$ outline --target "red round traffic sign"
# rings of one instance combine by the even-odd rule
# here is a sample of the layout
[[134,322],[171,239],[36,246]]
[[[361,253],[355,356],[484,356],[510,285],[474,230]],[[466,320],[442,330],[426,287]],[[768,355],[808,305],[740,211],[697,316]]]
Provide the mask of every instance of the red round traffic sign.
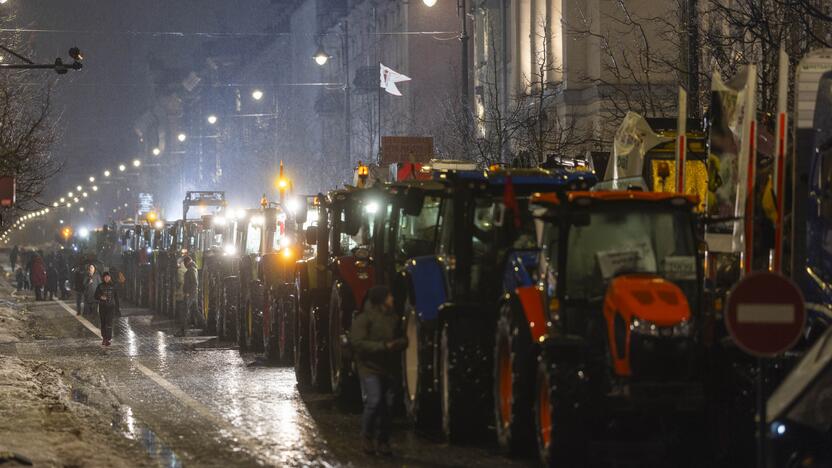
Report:
[[791,280],[781,275],[769,272],[755,272],[744,277],[732,290],[729,294],[725,317],[726,327],[738,346],[749,354],[761,357],[772,357],[787,351],[798,341],[805,326],[806,316],[804,300],[801,292]]

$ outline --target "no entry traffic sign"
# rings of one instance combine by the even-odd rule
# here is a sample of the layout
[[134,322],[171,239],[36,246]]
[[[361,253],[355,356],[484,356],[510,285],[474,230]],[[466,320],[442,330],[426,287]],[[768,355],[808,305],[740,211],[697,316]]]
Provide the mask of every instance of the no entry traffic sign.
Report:
[[732,337],[739,347],[748,353],[760,357],[773,357],[790,349],[798,340],[804,328],[806,317],[803,295],[792,281],[781,275],[768,272],[758,272],[747,275],[734,287],[729,296],[725,318],[726,325]]

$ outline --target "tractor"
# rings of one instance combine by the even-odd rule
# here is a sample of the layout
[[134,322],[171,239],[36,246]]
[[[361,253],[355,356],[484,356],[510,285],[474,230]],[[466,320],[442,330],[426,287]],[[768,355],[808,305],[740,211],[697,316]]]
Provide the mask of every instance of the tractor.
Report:
[[417,430],[440,433],[446,440],[457,441],[481,434],[489,423],[491,401],[491,364],[494,345],[492,332],[499,317],[498,301],[502,290],[518,282],[530,282],[520,271],[534,267],[536,245],[534,222],[525,208],[532,193],[541,190],[564,190],[591,186],[595,181],[595,175],[587,172],[555,173],[538,169],[496,169],[488,171],[436,171],[432,182],[411,185],[404,190],[400,207],[389,222],[390,229],[385,278],[394,278],[391,285],[404,319],[404,330],[410,344],[403,356],[403,383],[406,410]]
[[[540,459],[546,466],[579,466],[587,462],[590,445],[616,430],[643,438],[647,428],[663,426],[686,429],[698,428],[680,437],[693,457],[703,447],[689,440],[706,432],[697,423],[706,411],[705,346],[703,342],[702,298],[703,270],[697,240],[697,196],[669,193],[652,193],[637,191],[573,191],[566,194],[536,194],[531,201],[540,210],[535,214],[543,223],[539,263],[532,273],[536,283],[517,287],[506,299],[507,311],[512,317],[511,330],[496,357],[498,422],[511,428],[512,440],[520,439],[533,429]],[[528,376],[529,368],[535,369],[533,379]]]

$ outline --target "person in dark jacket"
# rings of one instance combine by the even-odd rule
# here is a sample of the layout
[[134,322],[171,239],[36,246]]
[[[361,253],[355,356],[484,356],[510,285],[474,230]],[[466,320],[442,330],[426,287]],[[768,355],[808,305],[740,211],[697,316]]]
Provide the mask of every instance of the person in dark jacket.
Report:
[[391,419],[397,370],[400,360],[400,354],[408,345],[407,338],[401,336],[400,318],[394,311],[393,298],[386,286],[375,286],[368,291],[368,301],[362,313],[358,314],[352,324],[350,337],[355,356],[361,384],[364,407],[362,419],[362,431],[364,451],[371,454],[377,453],[387,456],[393,455],[389,443],[391,428]]
[[101,281],[100,277],[97,272],[94,264],[89,264],[87,267],[87,272],[83,280],[84,288],[83,292],[84,308],[84,314],[90,317],[95,316],[98,306],[98,302],[95,297],[95,292]]
[[185,336],[185,328],[193,324],[200,327],[204,327],[204,318],[198,306],[198,270],[194,261],[189,257],[185,257],[184,260],[186,271],[184,275],[182,289],[183,289],[184,311],[179,332],[180,336]]
[[80,315],[82,311],[81,306],[83,299],[85,287],[84,284],[84,280],[85,274],[83,265],[79,263],[73,270],[73,290],[75,291],[76,307],[76,313]]
[[16,268],[18,258],[19,254],[19,248],[16,244],[12,249],[10,253],[10,259],[11,269],[13,272]]
[[22,267],[18,266],[15,273],[16,285],[16,291],[19,292],[25,289],[26,276],[24,272]]
[[113,319],[117,312],[118,297],[118,293],[111,276],[109,272],[102,273],[102,282],[97,285],[94,296],[95,300],[98,301],[98,309],[100,320],[100,327],[102,338],[102,346],[110,346],[112,337],[112,325]]
[[57,269],[54,263],[49,263],[47,267],[46,274],[46,293],[48,294],[49,300],[53,300],[57,296],[59,295],[59,277]]

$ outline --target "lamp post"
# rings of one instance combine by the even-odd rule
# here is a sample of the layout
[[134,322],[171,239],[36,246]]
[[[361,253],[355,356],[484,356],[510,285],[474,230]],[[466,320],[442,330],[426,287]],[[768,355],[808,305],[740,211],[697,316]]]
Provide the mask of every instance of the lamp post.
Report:
[[[351,98],[350,75],[349,35],[349,26],[348,21],[344,20],[342,24],[343,25],[342,42],[342,55],[344,70],[344,105],[345,153],[348,171],[350,169],[351,161]],[[319,45],[318,49],[312,58],[320,66],[324,66],[328,61],[331,56],[326,52],[322,45]]]

